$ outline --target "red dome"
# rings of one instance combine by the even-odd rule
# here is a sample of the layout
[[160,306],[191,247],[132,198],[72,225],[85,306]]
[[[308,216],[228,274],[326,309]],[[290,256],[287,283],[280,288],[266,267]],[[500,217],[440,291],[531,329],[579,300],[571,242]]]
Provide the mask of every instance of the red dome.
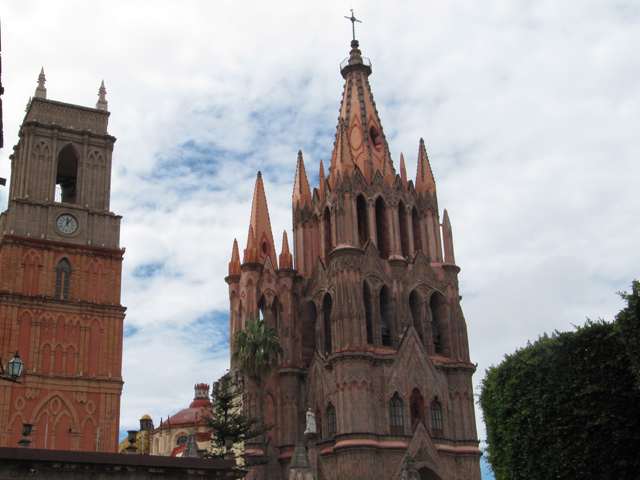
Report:
[[171,425],[173,426],[185,424],[192,424],[204,417],[210,417],[210,412],[209,408],[210,402],[206,399],[199,399],[193,401],[190,405],[190,407],[182,410],[172,416],[167,421],[163,422],[163,426],[167,426]]

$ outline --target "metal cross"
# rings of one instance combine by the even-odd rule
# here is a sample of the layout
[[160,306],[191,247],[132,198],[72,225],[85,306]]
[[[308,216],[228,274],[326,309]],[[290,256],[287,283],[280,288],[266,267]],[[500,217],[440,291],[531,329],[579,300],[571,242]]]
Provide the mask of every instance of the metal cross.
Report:
[[352,8],[351,10],[351,17],[349,17],[345,16],[344,18],[348,19],[352,22],[352,26],[353,40],[355,40],[355,22],[362,23],[361,21],[355,18],[354,13]]

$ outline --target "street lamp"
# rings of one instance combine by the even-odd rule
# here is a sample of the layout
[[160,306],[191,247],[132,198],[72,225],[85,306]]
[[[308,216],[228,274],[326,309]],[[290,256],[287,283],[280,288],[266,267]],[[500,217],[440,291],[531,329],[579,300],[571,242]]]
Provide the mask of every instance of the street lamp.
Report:
[[22,383],[17,380],[21,375],[24,365],[17,352],[16,352],[13,358],[8,362],[7,370],[6,373],[2,363],[2,355],[0,355],[0,379],[8,381],[15,383]]

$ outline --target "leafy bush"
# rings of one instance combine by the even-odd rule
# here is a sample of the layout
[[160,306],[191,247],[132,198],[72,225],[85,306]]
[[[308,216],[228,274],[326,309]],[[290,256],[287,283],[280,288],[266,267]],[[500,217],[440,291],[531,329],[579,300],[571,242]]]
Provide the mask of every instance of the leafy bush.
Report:
[[[638,333],[638,283],[634,281],[634,292],[625,297],[630,305],[617,316],[617,323],[623,315],[626,327],[622,328],[616,323],[588,321],[573,332],[556,332],[550,336],[545,335],[526,347],[506,356],[501,365],[489,367],[481,386],[480,405],[483,411],[487,432],[487,457],[497,480],[516,479],[640,479],[640,391],[635,384],[630,353],[639,355],[638,337],[627,332],[634,329]],[[633,303],[636,313],[631,312]],[[628,333],[624,339],[623,330]]]

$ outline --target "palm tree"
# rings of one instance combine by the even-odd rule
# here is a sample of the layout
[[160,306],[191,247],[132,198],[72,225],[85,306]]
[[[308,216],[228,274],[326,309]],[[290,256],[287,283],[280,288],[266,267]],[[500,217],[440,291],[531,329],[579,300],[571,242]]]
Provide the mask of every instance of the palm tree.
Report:
[[[284,354],[280,344],[280,340],[275,328],[267,326],[264,320],[247,320],[244,330],[235,333],[233,339],[232,363],[236,368],[239,375],[246,377],[253,388],[255,388],[258,399],[259,415],[264,425],[263,399],[262,394],[262,383],[278,365],[278,357]],[[265,431],[269,429],[273,426],[268,426]]]
[[233,339],[233,346],[232,361],[240,375],[245,375],[258,387],[278,365],[278,357],[284,353],[280,344],[280,340],[275,328],[267,326],[264,320],[247,320],[244,330],[235,333]]

